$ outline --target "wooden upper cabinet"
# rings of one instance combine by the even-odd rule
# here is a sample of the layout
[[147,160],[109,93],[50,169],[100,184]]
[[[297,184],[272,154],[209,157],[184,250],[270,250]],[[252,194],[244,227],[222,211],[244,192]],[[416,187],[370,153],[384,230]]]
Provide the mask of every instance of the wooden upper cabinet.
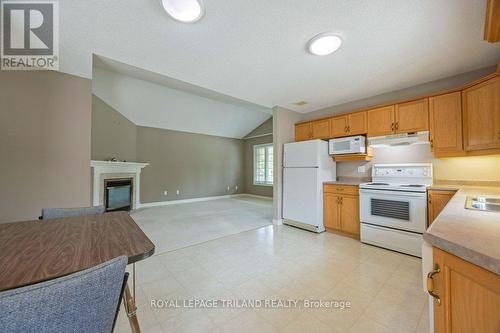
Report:
[[335,117],[330,119],[331,133],[332,137],[338,137],[347,136],[348,134],[347,128],[348,124],[348,116],[338,116],[340,117]]
[[331,137],[330,130],[330,119],[325,119],[321,120],[313,121],[311,127],[312,125],[312,138],[315,139],[323,139]]
[[491,43],[496,43],[500,41],[500,0],[487,0],[484,29],[484,39]]
[[353,113],[348,115],[348,129],[349,135],[355,135],[366,134],[367,132],[367,116],[366,112],[356,112],[358,113]]
[[489,80],[467,89],[462,92],[462,98],[464,123],[465,151],[470,151],[486,149],[500,148],[500,75]]
[[296,124],[295,127],[295,141],[301,141],[308,140],[312,138],[312,129],[311,122],[307,122],[305,123]]
[[428,120],[428,99],[426,98],[424,99],[418,100],[404,103],[396,104],[395,109],[395,129],[397,133],[406,133],[411,132],[424,131],[429,129]]
[[432,223],[444,208],[454,195],[457,191],[443,190],[429,190],[428,193],[428,225],[432,224]]
[[359,196],[342,196],[340,200],[340,204],[341,206],[340,211],[340,215],[341,227],[342,231],[355,235],[359,235],[360,233],[359,205]]
[[394,133],[395,106],[391,105],[389,106],[373,109],[367,111],[367,116],[368,130],[367,132],[369,137],[389,135]]
[[454,92],[448,94],[431,97],[429,99],[429,118],[431,145],[435,155],[444,155],[448,154],[459,153],[463,151],[462,120],[461,92]]
[[331,131],[331,137],[340,137],[354,135],[367,134],[367,116],[366,112],[357,112],[349,114],[342,116],[338,116],[330,119]]

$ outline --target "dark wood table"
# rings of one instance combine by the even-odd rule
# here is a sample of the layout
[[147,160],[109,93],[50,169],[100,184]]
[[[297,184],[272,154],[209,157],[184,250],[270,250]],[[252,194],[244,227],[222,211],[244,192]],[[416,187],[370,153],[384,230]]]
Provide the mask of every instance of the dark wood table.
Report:
[[[114,258],[123,255],[128,256],[128,264],[132,264],[151,256],[154,252],[154,245],[130,216],[127,212],[114,212],[97,215],[45,220],[28,221],[0,224],[0,291],[28,285],[60,277],[95,266]],[[134,300],[131,296],[127,285],[124,302],[129,316],[133,315],[136,322]],[[138,323],[136,331],[131,320],[132,330],[138,332]]]

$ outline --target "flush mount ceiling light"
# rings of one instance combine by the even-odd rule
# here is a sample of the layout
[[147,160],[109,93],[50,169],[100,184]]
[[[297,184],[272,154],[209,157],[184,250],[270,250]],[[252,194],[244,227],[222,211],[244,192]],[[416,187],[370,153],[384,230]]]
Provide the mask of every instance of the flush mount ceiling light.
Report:
[[310,40],[308,44],[308,51],[314,55],[328,55],[334,52],[341,46],[342,42],[341,38],[331,33],[322,33],[317,35]]
[[162,4],[166,12],[174,19],[180,22],[187,23],[192,23],[197,21],[203,17],[204,13],[204,8],[202,0],[162,0]]

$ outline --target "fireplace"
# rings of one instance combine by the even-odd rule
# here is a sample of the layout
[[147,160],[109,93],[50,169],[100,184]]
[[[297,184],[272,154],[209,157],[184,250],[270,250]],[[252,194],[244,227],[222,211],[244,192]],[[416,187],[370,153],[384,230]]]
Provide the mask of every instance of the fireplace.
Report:
[[106,211],[130,211],[133,206],[133,178],[123,178],[121,179],[108,179],[104,180],[104,204]]
[[[128,208],[131,210],[137,209],[141,207],[140,194],[140,181],[142,168],[148,167],[149,163],[100,161],[93,160],[91,161],[92,177],[92,200],[93,206],[101,206],[108,207],[107,202],[110,202],[107,198],[106,181],[119,180],[131,180],[132,186],[131,206]],[[111,207],[115,207],[112,204]]]

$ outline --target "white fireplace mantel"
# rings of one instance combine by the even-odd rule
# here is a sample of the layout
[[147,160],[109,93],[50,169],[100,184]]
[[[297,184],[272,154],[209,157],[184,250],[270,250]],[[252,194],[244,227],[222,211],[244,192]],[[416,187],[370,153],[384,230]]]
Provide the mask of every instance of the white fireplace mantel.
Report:
[[149,165],[148,163],[126,162],[121,162],[103,161],[91,160],[91,168],[93,168],[93,205],[96,206],[103,205],[103,191],[102,191],[104,184],[101,176],[104,174],[134,174],[134,183],[133,188],[135,201],[134,204],[134,208],[140,207],[140,175],[143,168]]

